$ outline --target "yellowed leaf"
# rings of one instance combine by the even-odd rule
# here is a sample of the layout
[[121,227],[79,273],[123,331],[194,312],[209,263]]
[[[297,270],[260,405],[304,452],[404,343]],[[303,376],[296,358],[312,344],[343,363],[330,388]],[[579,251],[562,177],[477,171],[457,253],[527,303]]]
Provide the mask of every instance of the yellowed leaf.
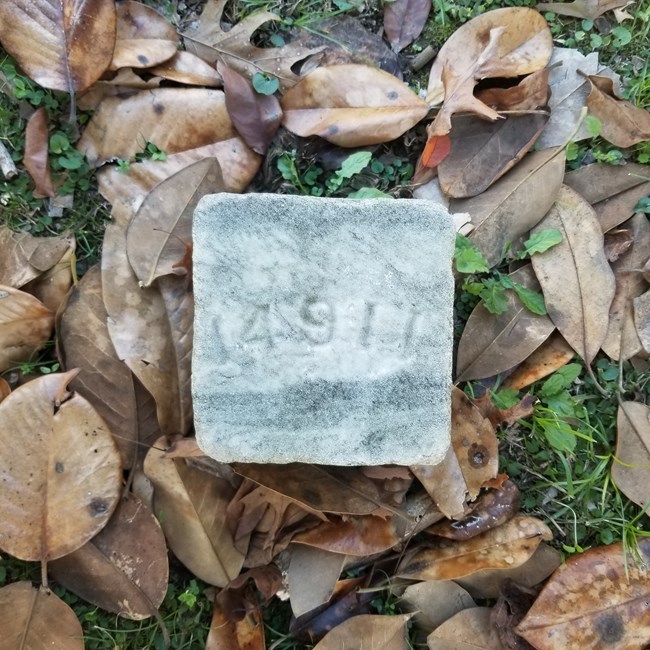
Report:
[[460,611],[441,625],[427,637],[428,650],[505,650],[499,640],[496,630],[491,622],[492,609],[487,607],[474,607]]
[[322,640],[312,650],[406,650],[410,647],[407,636],[406,624],[413,614],[404,614],[392,616],[368,615],[360,615],[352,617],[328,632]]
[[214,87],[220,87],[224,84],[222,78],[213,66],[211,66],[194,54],[186,51],[178,51],[172,58],[148,70],[150,74],[156,75],[162,78],[189,85],[194,85]]

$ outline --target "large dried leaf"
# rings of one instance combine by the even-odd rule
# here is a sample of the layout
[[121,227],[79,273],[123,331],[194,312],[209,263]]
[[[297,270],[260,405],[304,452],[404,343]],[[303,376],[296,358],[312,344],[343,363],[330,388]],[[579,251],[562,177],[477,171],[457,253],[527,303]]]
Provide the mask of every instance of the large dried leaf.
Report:
[[47,648],[54,650],[83,650],[84,645],[82,628],[73,610],[62,600],[46,587],[34,588],[30,582],[16,582],[0,589],[0,628],[2,632],[0,639],[0,650],[39,650]]
[[318,68],[304,78],[283,96],[281,103],[284,112],[283,125],[290,131],[303,137],[317,135],[339,146],[356,147],[387,142],[395,139],[414,126],[427,115],[429,106],[402,82],[392,75],[376,68],[355,64],[348,64]]
[[184,168],[160,183],[148,194],[128,226],[126,240],[128,258],[131,266],[142,286],[150,287],[157,278],[165,275],[184,274],[177,266],[187,247],[192,241],[192,217],[199,200],[205,195],[225,191],[219,163],[213,158],[205,158]]
[[[456,366],[457,382],[488,377],[501,373],[512,368],[526,359],[554,332],[555,326],[546,315],[535,314],[527,309],[513,291],[508,291],[508,307],[502,314],[496,315],[488,311],[482,302],[477,305],[469,317],[459,343]],[[523,285],[532,290],[539,291],[539,285],[536,280],[531,266],[527,265],[508,276],[515,282]]]
[[43,87],[72,93],[83,90],[97,80],[110,64],[115,41],[116,25],[116,9],[114,0],[3,0],[0,4],[0,42],[5,50],[16,59],[21,68],[35,81]]
[[49,568],[54,578],[68,590],[105,610],[133,620],[141,620],[152,616],[163,601],[168,585],[168,563],[166,542],[159,524],[149,509],[136,497],[131,495],[121,501],[108,524],[91,541],[72,553],[50,563]]
[[420,549],[407,556],[398,568],[397,575],[404,578],[420,580],[443,580],[460,578],[485,569],[501,569],[520,566],[529,559],[542,540],[551,540],[553,536],[548,526],[538,519],[523,515],[517,516],[500,526],[476,537],[463,541],[440,539],[433,543],[431,548]]
[[162,80],[160,77],[152,77],[146,72],[146,79],[138,75],[130,68],[122,68],[110,79],[103,79],[96,82],[86,91],[77,98],[77,106],[82,110],[94,111],[101,102],[106,98],[112,96],[119,96],[123,99],[136,93],[141,90],[158,88]]
[[533,255],[532,263],[543,291],[549,316],[562,335],[587,364],[591,363],[604,341],[607,331],[609,310],[615,291],[615,277],[604,255],[602,230],[593,209],[581,196],[566,186],[562,186],[553,207],[531,234],[550,228],[559,230],[563,237],[560,243],[543,253]]
[[548,81],[550,72],[548,68],[544,68],[523,78],[517,85],[504,88],[497,87],[487,88],[477,91],[476,96],[484,103],[498,111],[531,111],[543,108],[547,106],[550,95]]
[[48,160],[48,149],[49,137],[47,115],[46,109],[42,107],[33,112],[28,121],[25,132],[25,150],[23,158],[23,164],[35,183],[35,189],[34,196],[39,198],[55,196],[56,190],[52,181]]
[[561,15],[594,20],[606,12],[612,10],[628,5],[630,0],[574,0],[571,2],[550,2],[537,4],[537,9],[541,11],[553,12]]
[[55,313],[59,310],[71,288],[73,284],[73,270],[76,270],[75,241],[72,237],[71,245],[60,260],[52,267],[22,287],[25,292],[29,293],[38,299],[51,311]]
[[129,98],[109,97],[103,100],[93,115],[77,145],[80,151],[86,155],[90,163],[97,166],[114,159],[133,159],[136,153],[143,151],[148,141],[154,144],[162,151],[171,154],[234,138],[237,134],[226,109],[224,92],[218,90],[197,88],[155,88],[150,90],[139,92]]
[[214,87],[220,87],[224,84],[221,76],[215,69],[197,56],[187,51],[178,51],[172,58],[163,63],[148,70],[149,73],[165,79],[188,85],[194,85]]
[[396,0],[384,3],[384,13],[383,17],[384,29],[393,50],[399,52],[415,40],[421,33],[426,23],[431,7],[431,0]]
[[392,616],[366,615],[354,616],[331,630],[312,650],[408,650],[409,646],[406,624],[413,614],[404,614]]
[[168,544],[179,560],[201,579],[216,586],[223,587],[239,574],[245,556],[235,548],[233,538],[226,521],[226,508],[234,492],[232,486],[225,480],[189,465],[185,459],[168,459],[160,449],[166,446],[165,439],[160,439],[148,453],[144,465],[145,473],[154,486],[154,500],[155,512],[160,519]]
[[409,612],[415,612],[413,622],[419,627],[429,632],[460,611],[477,606],[467,591],[453,581],[441,580],[425,581],[408,586],[400,599],[400,608]]
[[533,72],[545,67],[552,54],[552,37],[547,23],[537,11],[523,7],[516,7],[492,10],[480,15],[461,26],[445,43],[438,53],[430,72],[427,101],[432,105],[444,102],[434,121],[427,130],[430,137],[444,135],[451,130],[451,117],[455,112],[469,111],[491,120],[498,119],[498,113],[473,96],[473,89],[479,80],[496,77],[515,77]]
[[285,90],[295,84],[299,78],[292,70],[293,65],[320,51],[324,48],[308,49],[298,44],[290,43],[278,48],[260,48],[251,44],[251,38],[256,30],[266,23],[281,20],[277,14],[269,12],[259,12],[247,17],[226,31],[222,27],[221,23],[223,12],[228,0],[207,0],[197,26],[186,30],[183,34],[186,49],[212,64],[220,61],[250,78],[257,72],[265,72],[279,78],[281,90]]
[[429,650],[504,650],[498,638],[496,630],[491,621],[492,609],[487,607],[473,607],[460,611],[441,625],[427,637],[427,645]]
[[643,403],[627,401],[622,401],[619,405],[617,420],[617,443],[614,462],[611,469],[612,478],[619,489],[632,501],[650,511],[650,408]]
[[633,553],[625,552],[621,543],[595,548],[572,557],[556,571],[524,619],[515,630],[539,650],[564,650],[568,648],[593,649],[610,647],[628,650],[641,650],[646,647],[650,634],[650,613],[647,605],[650,594],[650,577],[647,566],[650,561],[650,539],[639,537],[638,548],[643,563],[636,561]]
[[473,197],[484,191],[517,163],[531,149],[548,120],[548,114],[538,112],[533,114],[513,115],[496,122],[487,122],[471,115],[465,116],[455,116],[452,120],[453,127],[450,134],[451,144],[451,151],[437,167],[441,187],[448,196],[455,198]]
[[67,392],[66,387],[77,371],[57,373],[37,378],[15,390],[0,405],[0,448],[12,449],[15,453],[0,455],[0,548],[21,559],[47,561],[68,554],[84,544],[105,526],[118,501],[121,490],[122,472],[119,453],[104,422],[89,403],[79,395]]
[[30,359],[34,352],[41,348],[48,340],[52,331],[54,323],[54,314],[49,310],[36,298],[22,291],[0,284],[0,372],[8,369]]
[[540,221],[552,206],[561,185],[565,163],[564,151],[559,149],[548,149],[528,155],[514,168],[483,193],[471,199],[451,200],[451,212],[469,213],[474,229],[469,236],[485,257],[491,267],[501,261],[506,245],[513,242],[526,233]]
[[599,120],[601,137],[617,146],[626,148],[650,139],[650,112],[627,101],[619,99],[615,93],[613,81],[608,77],[592,75],[588,77],[591,85],[591,91],[588,97],[587,102],[590,114]]

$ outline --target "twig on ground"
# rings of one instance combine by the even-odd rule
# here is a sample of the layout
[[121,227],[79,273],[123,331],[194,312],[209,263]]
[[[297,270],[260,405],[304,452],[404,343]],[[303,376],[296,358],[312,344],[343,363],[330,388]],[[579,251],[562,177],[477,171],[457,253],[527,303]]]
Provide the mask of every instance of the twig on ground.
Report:
[[9,151],[6,148],[4,144],[0,140],[0,170],[5,178],[8,180],[14,177],[19,173]]

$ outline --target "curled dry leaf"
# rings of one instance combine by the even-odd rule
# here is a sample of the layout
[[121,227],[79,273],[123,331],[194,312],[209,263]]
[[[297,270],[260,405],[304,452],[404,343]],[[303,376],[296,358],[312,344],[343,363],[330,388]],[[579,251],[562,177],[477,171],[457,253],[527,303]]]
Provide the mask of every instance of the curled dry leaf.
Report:
[[453,581],[441,580],[437,581],[424,581],[408,586],[399,601],[400,609],[415,613],[413,620],[416,626],[429,632],[440,625],[460,611],[477,606],[475,602],[465,589]]
[[550,29],[542,16],[532,9],[519,7],[492,10],[480,15],[461,26],[445,43],[438,53],[430,73],[427,100],[432,106],[444,102],[434,121],[427,129],[429,137],[444,135],[451,130],[451,117],[455,112],[469,111],[492,121],[499,117],[498,113],[473,96],[474,86],[482,79],[498,77],[516,77],[537,71],[545,67],[551,56],[553,46]]
[[543,291],[549,316],[561,334],[586,363],[590,364],[603,343],[607,332],[609,309],[615,293],[615,277],[604,255],[602,230],[593,209],[581,196],[567,186],[563,186],[553,207],[542,221],[532,230],[531,234],[547,229],[558,229],[562,234],[562,241],[543,253],[532,255],[532,264]]
[[213,612],[208,637],[206,641],[205,650],[265,650],[265,630],[260,605],[248,609],[243,619],[235,621],[229,619],[217,600],[215,599]]
[[491,621],[492,609],[487,607],[473,607],[464,609],[453,616],[433,631],[427,638],[427,645],[429,650],[503,650],[496,631]]
[[126,67],[135,68],[148,68],[160,64],[174,56],[179,46],[179,38],[173,25],[155,10],[141,3],[131,0],[127,0],[117,5],[117,22],[115,46],[111,63],[110,69],[115,70]]
[[35,189],[34,196],[38,198],[55,196],[56,191],[52,181],[48,160],[48,148],[49,138],[47,114],[45,107],[40,107],[29,117],[25,131],[25,150],[23,158],[23,164],[35,183]]
[[122,68],[110,79],[103,79],[96,82],[86,91],[77,97],[77,105],[82,110],[89,110],[94,111],[103,99],[112,96],[119,96],[123,99],[133,95],[142,90],[156,88],[160,87],[161,77],[152,77],[145,79],[137,74],[130,68]]
[[192,467],[183,459],[168,459],[161,450],[168,445],[163,437],[157,441],[145,458],[144,467],[145,474],[154,485],[154,504],[169,546],[181,562],[199,578],[213,585],[224,587],[239,574],[245,557],[235,548],[232,536],[226,522],[226,508],[234,492],[232,486],[226,481]]
[[319,68],[309,74],[283,96],[281,103],[284,112],[283,125],[290,131],[302,137],[317,135],[339,146],[356,147],[388,142],[398,137],[411,128],[426,116],[429,106],[402,82],[395,77],[379,69],[357,64],[347,64]]
[[133,620],[141,620],[152,616],[163,601],[168,585],[168,570],[167,547],[160,525],[149,509],[136,497],[131,495],[122,499],[108,524],[90,541],[74,552],[50,563],[48,567],[56,581],[73,593],[105,610]]
[[419,37],[424,28],[431,8],[431,0],[396,0],[384,4],[384,13],[383,17],[384,29],[393,51],[399,52]]
[[650,511],[650,408],[646,405],[638,402],[622,401],[619,405],[617,419],[617,442],[615,456],[611,471],[612,477],[617,487],[631,500],[638,505]]
[[485,569],[496,569],[513,568],[521,565],[529,559],[541,541],[553,539],[551,531],[541,520],[527,516],[516,516],[502,525],[470,539],[461,541],[442,539],[435,541],[427,548],[420,549],[406,556],[396,572],[398,577],[420,580],[443,580],[460,578]]
[[549,98],[549,67],[537,71],[523,78],[517,85],[506,88],[487,88],[477,92],[476,97],[489,106],[498,111],[530,111],[543,108],[547,105]]
[[0,4],[0,42],[7,53],[13,57],[29,77],[44,87],[71,93],[84,90],[99,78],[109,65],[113,52],[116,30],[116,8],[114,0],[4,0]]
[[58,558],[79,548],[105,526],[118,501],[121,492],[122,472],[119,453],[104,422],[89,403],[78,394],[69,393],[65,388],[77,371],[55,373],[37,378],[13,391],[0,405],[0,448],[17,450],[15,454],[0,456],[0,474],[6,478],[0,484],[0,548],[20,559],[45,561]]
[[75,242],[73,238],[70,246],[61,259],[55,265],[33,280],[22,287],[24,291],[33,295],[38,299],[51,311],[55,313],[59,310],[73,284],[73,269],[76,263],[75,250]]
[[172,58],[159,65],[148,70],[149,73],[165,79],[188,85],[194,85],[214,87],[221,87],[223,84],[223,80],[218,72],[211,66],[194,54],[186,51],[178,51]]
[[0,625],[2,629],[2,638],[0,638],[0,650],[14,650],[18,648],[53,648],[57,650],[84,650],[83,630],[73,610],[61,599],[45,587],[34,588],[30,582],[23,581],[7,585],[0,589]]
[[41,348],[48,340],[52,331],[54,323],[54,314],[49,310],[36,298],[22,291],[0,284],[0,372],[8,369],[30,359],[34,352]]
[[[480,398],[474,398],[473,401],[485,417],[496,427],[502,424],[511,426],[519,420],[529,417],[534,413],[534,405],[538,399],[535,396],[527,394],[523,397],[511,407],[505,408],[499,408],[493,402],[491,396],[491,392],[488,388]],[[501,478],[507,475],[500,475],[496,478],[501,482],[489,486],[501,489],[506,481]]]
[[391,616],[371,615],[361,615],[353,617],[334,628],[315,646],[313,650],[362,650],[407,650],[410,646],[407,635],[406,623],[414,615],[408,614]]
[[650,583],[647,566],[650,561],[650,539],[638,538],[639,559],[624,550],[621,543],[591,549],[579,555],[573,556],[555,572],[524,619],[515,631],[540,650],[562,650],[569,648],[593,649],[611,647],[639,650],[646,648],[650,633],[647,603],[650,592]]
[[606,12],[623,7],[629,4],[629,0],[574,0],[571,2],[559,2],[539,3],[536,7],[539,11],[553,12],[561,15],[594,20]]

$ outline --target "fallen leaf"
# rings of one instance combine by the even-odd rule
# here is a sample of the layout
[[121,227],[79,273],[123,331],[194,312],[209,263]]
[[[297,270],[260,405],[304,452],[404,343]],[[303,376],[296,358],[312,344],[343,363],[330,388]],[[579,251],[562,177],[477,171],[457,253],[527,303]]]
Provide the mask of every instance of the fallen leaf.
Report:
[[589,75],[588,79],[591,85],[591,91],[588,97],[587,102],[590,114],[600,121],[600,136],[604,139],[619,147],[627,148],[639,143],[650,139],[650,112],[627,101],[619,99],[615,93],[612,79],[604,76]]
[[[507,371],[528,358],[555,331],[555,326],[548,316],[535,314],[526,308],[514,291],[507,291],[507,309],[501,314],[496,315],[488,311],[482,301],[475,307],[466,323],[459,343],[456,364],[457,382],[488,377]],[[539,285],[529,264],[528,265],[517,270],[509,276],[513,281],[535,291],[539,291]]]
[[431,7],[431,0],[396,0],[384,3],[384,12],[383,16],[384,30],[391,46],[395,52],[399,52],[415,40],[422,32],[426,23]]
[[550,69],[547,67],[528,75],[521,80],[517,85],[505,88],[487,88],[477,91],[476,98],[497,111],[530,111],[543,108],[547,106],[550,94],[548,82]]
[[36,351],[43,347],[49,338],[54,325],[54,314],[47,309],[38,299],[22,291],[0,284],[0,372],[4,371],[21,363],[29,360]]
[[273,95],[263,95],[256,92],[248,79],[234,70],[218,62],[217,70],[223,79],[224,90],[226,98],[226,107],[237,131],[252,150],[259,154],[264,155],[268,146],[273,139],[280,125],[282,118],[282,111],[279,100]]
[[3,378],[0,378],[0,402],[2,402],[11,392],[11,388],[7,381]]
[[213,613],[208,636],[204,650],[265,650],[265,631],[261,608],[258,606],[247,611],[242,620],[234,621],[228,619],[218,602],[215,598]]
[[611,263],[617,261],[625,252],[629,250],[633,243],[634,239],[632,231],[626,228],[614,229],[605,234],[604,243],[604,248],[607,260]]
[[25,292],[29,293],[38,299],[53,313],[57,313],[63,303],[73,284],[73,269],[76,263],[74,238],[72,238],[71,245],[57,264],[52,267],[39,276],[22,287]]
[[646,354],[650,354],[650,291],[646,291],[644,294],[634,299],[634,316],[637,333],[642,344]]
[[499,263],[503,256],[506,245],[515,241],[540,222],[553,204],[561,186],[565,163],[564,151],[558,148],[551,148],[529,154],[517,165],[482,194],[468,199],[456,199],[451,201],[450,210],[454,212],[469,213],[474,228],[470,234],[470,238],[486,258],[490,267]]
[[620,401],[617,418],[617,439],[615,457],[611,470],[612,479],[618,488],[632,501],[649,512],[650,510],[650,409],[643,403],[628,401]]
[[213,87],[221,87],[223,84],[223,80],[220,74],[210,65],[191,52],[183,51],[178,51],[172,58],[159,65],[152,67],[147,71],[151,74],[166,79],[187,85],[193,85]]
[[4,477],[0,484],[0,548],[20,559],[46,562],[72,552],[84,544],[105,526],[121,494],[122,470],[118,451],[103,421],[88,402],[79,395],[67,392],[65,388],[77,372],[55,373],[35,379],[13,391],[1,404],[0,447],[14,449],[17,453],[0,457],[0,476]]
[[168,585],[168,570],[167,547],[160,525],[149,509],[136,496],[130,495],[121,500],[115,512],[106,526],[91,540],[72,553],[50,563],[48,567],[56,581],[68,590],[87,601],[105,610],[133,620],[140,620],[153,616],[165,597]]
[[487,607],[474,607],[461,610],[433,631],[427,638],[428,650],[503,650],[496,631],[491,622],[492,609]]
[[451,116],[455,113],[468,111],[490,120],[497,120],[499,114],[472,95],[478,80],[497,77],[515,77],[534,72],[545,67],[552,54],[552,37],[547,23],[537,11],[523,7],[511,7],[485,12],[464,24],[452,34],[439,51],[430,72],[427,100],[431,106],[444,101],[434,121],[427,129],[428,136],[444,135],[451,130]]
[[0,589],[0,622],[3,634],[0,640],[0,650],[13,650],[17,648],[33,649],[49,647],[58,650],[84,650],[83,629],[73,610],[61,599],[45,587],[34,588],[30,582],[23,581],[7,585]]
[[390,616],[372,615],[364,615],[354,616],[330,631],[312,650],[408,650],[409,646],[406,625],[412,614]]
[[534,602],[539,591],[528,588],[508,579],[503,581],[498,599],[493,607],[491,615],[491,622],[503,647],[509,650],[535,650],[524,639],[515,633],[514,629],[522,620]]
[[47,114],[45,107],[40,107],[29,117],[25,131],[25,149],[23,159],[23,163],[35,184],[34,196],[38,198],[55,196],[56,190],[52,181],[48,160],[48,150],[49,138]]
[[543,291],[549,316],[562,335],[587,364],[591,363],[604,341],[607,331],[609,309],[615,293],[615,277],[604,255],[602,230],[593,209],[581,196],[566,186],[562,186],[553,207],[542,221],[532,230],[531,234],[550,228],[560,230],[563,238],[561,242],[543,253],[532,255],[532,264]]
[[232,536],[227,526],[225,514],[228,503],[234,492],[232,486],[226,481],[192,467],[183,459],[168,459],[160,449],[167,447],[165,439],[159,439],[144,460],[144,472],[154,486],[154,506],[170,548],[182,563],[200,579],[219,587],[224,587],[239,574],[245,557],[235,548]]
[[[247,612],[257,609],[260,599],[267,605],[271,598],[283,587],[283,577],[278,567],[272,564],[252,568],[232,579],[216,596],[215,601],[219,603],[228,620],[243,620]],[[251,588],[255,586],[257,593]]]
[[[516,402],[512,407],[504,408],[500,408],[495,405],[492,399],[489,388],[480,398],[473,398],[473,402],[479,409],[483,415],[491,422],[494,427],[504,424],[508,426],[514,425],[518,420],[530,417],[534,412],[534,406],[537,401],[535,396],[527,394]],[[503,483],[497,487],[503,487]]]
[[228,0],[207,0],[197,25],[182,33],[186,49],[195,54],[213,66],[218,60],[250,78],[257,72],[265,72],[279,78],[281,91],[285,91],[297,82],[299,78],[291,69],[295,64],[321,51],[324,48],[308,49],[298,44],[290,43],[278,48],[260,48],[251,44],[252,35],[266,22],[282,20],[277,14],[263,11],[246,17],[226,31],[222,27],[222,16]]
[[573,0],[573,2],[560,2],[538,3],[535,7],[540,11],[552,12],[561,15],[574,17],[594,20],[606,12],[612,10],[622,7],[628,4],[630,0]]
[[102,79],[96,82],[84,92],[77,97],[77,106],[82,110],[94,111],[105,98],[112,96],[118,96],[123,99],[136,94],[140,90],[158,88],[162,80],[160,77],[149,77],[145,79],[137,74],[130,68],[120,68],[111,79]]
[[114,0],[4,0],[0,5],[0,42],[5,51],[13,57],[28,76],[43,87],[70,93],[84,90],[99,78],[110,64],[114,46],[116,29],[116,8]]
[[638,541],[639,559],[629,552],[625,553],[621,543],[591,549],[579,555],[572,556],[554,573],[527,615],[515,631],[540,650],[573,648],[590,649],[612,647],[639,650],[647,647],[650,629],[647,604],[649,592],[649,585],[647,565],[650,561],[650,539],[639,537]]
[[542,540],[551,540],[553,536],[549,528],[540,520],[533,517],[518,515],[502,525],[470,539],[461,541],[440,539],[430,543],[430,547],[417,550],[407,555],[401,563],[396,572],[397,577],[415,580],[443,580],[460,578],[484,569],[500,569],[520,566],[528,560]]
[[302,137],[317,135],[337,145],[347,147],[358,147],[387,142],[400,136],[425,117],[429,108],[425,101],[419,98],[410,88],[393,76],[379,69],[357,64],[346,64],[319,68],[307,75],[282,97],[281,104],[284,113],[282,125],[292,132]]
[[441,580],[425,581],[408,586],[399,600],[400,609],[404,609],[408,612],[414,612],[413,622],[418,627],[428,632],[439,626],[460,611],[477,606],[475,602],[465,589],[453,581]]

